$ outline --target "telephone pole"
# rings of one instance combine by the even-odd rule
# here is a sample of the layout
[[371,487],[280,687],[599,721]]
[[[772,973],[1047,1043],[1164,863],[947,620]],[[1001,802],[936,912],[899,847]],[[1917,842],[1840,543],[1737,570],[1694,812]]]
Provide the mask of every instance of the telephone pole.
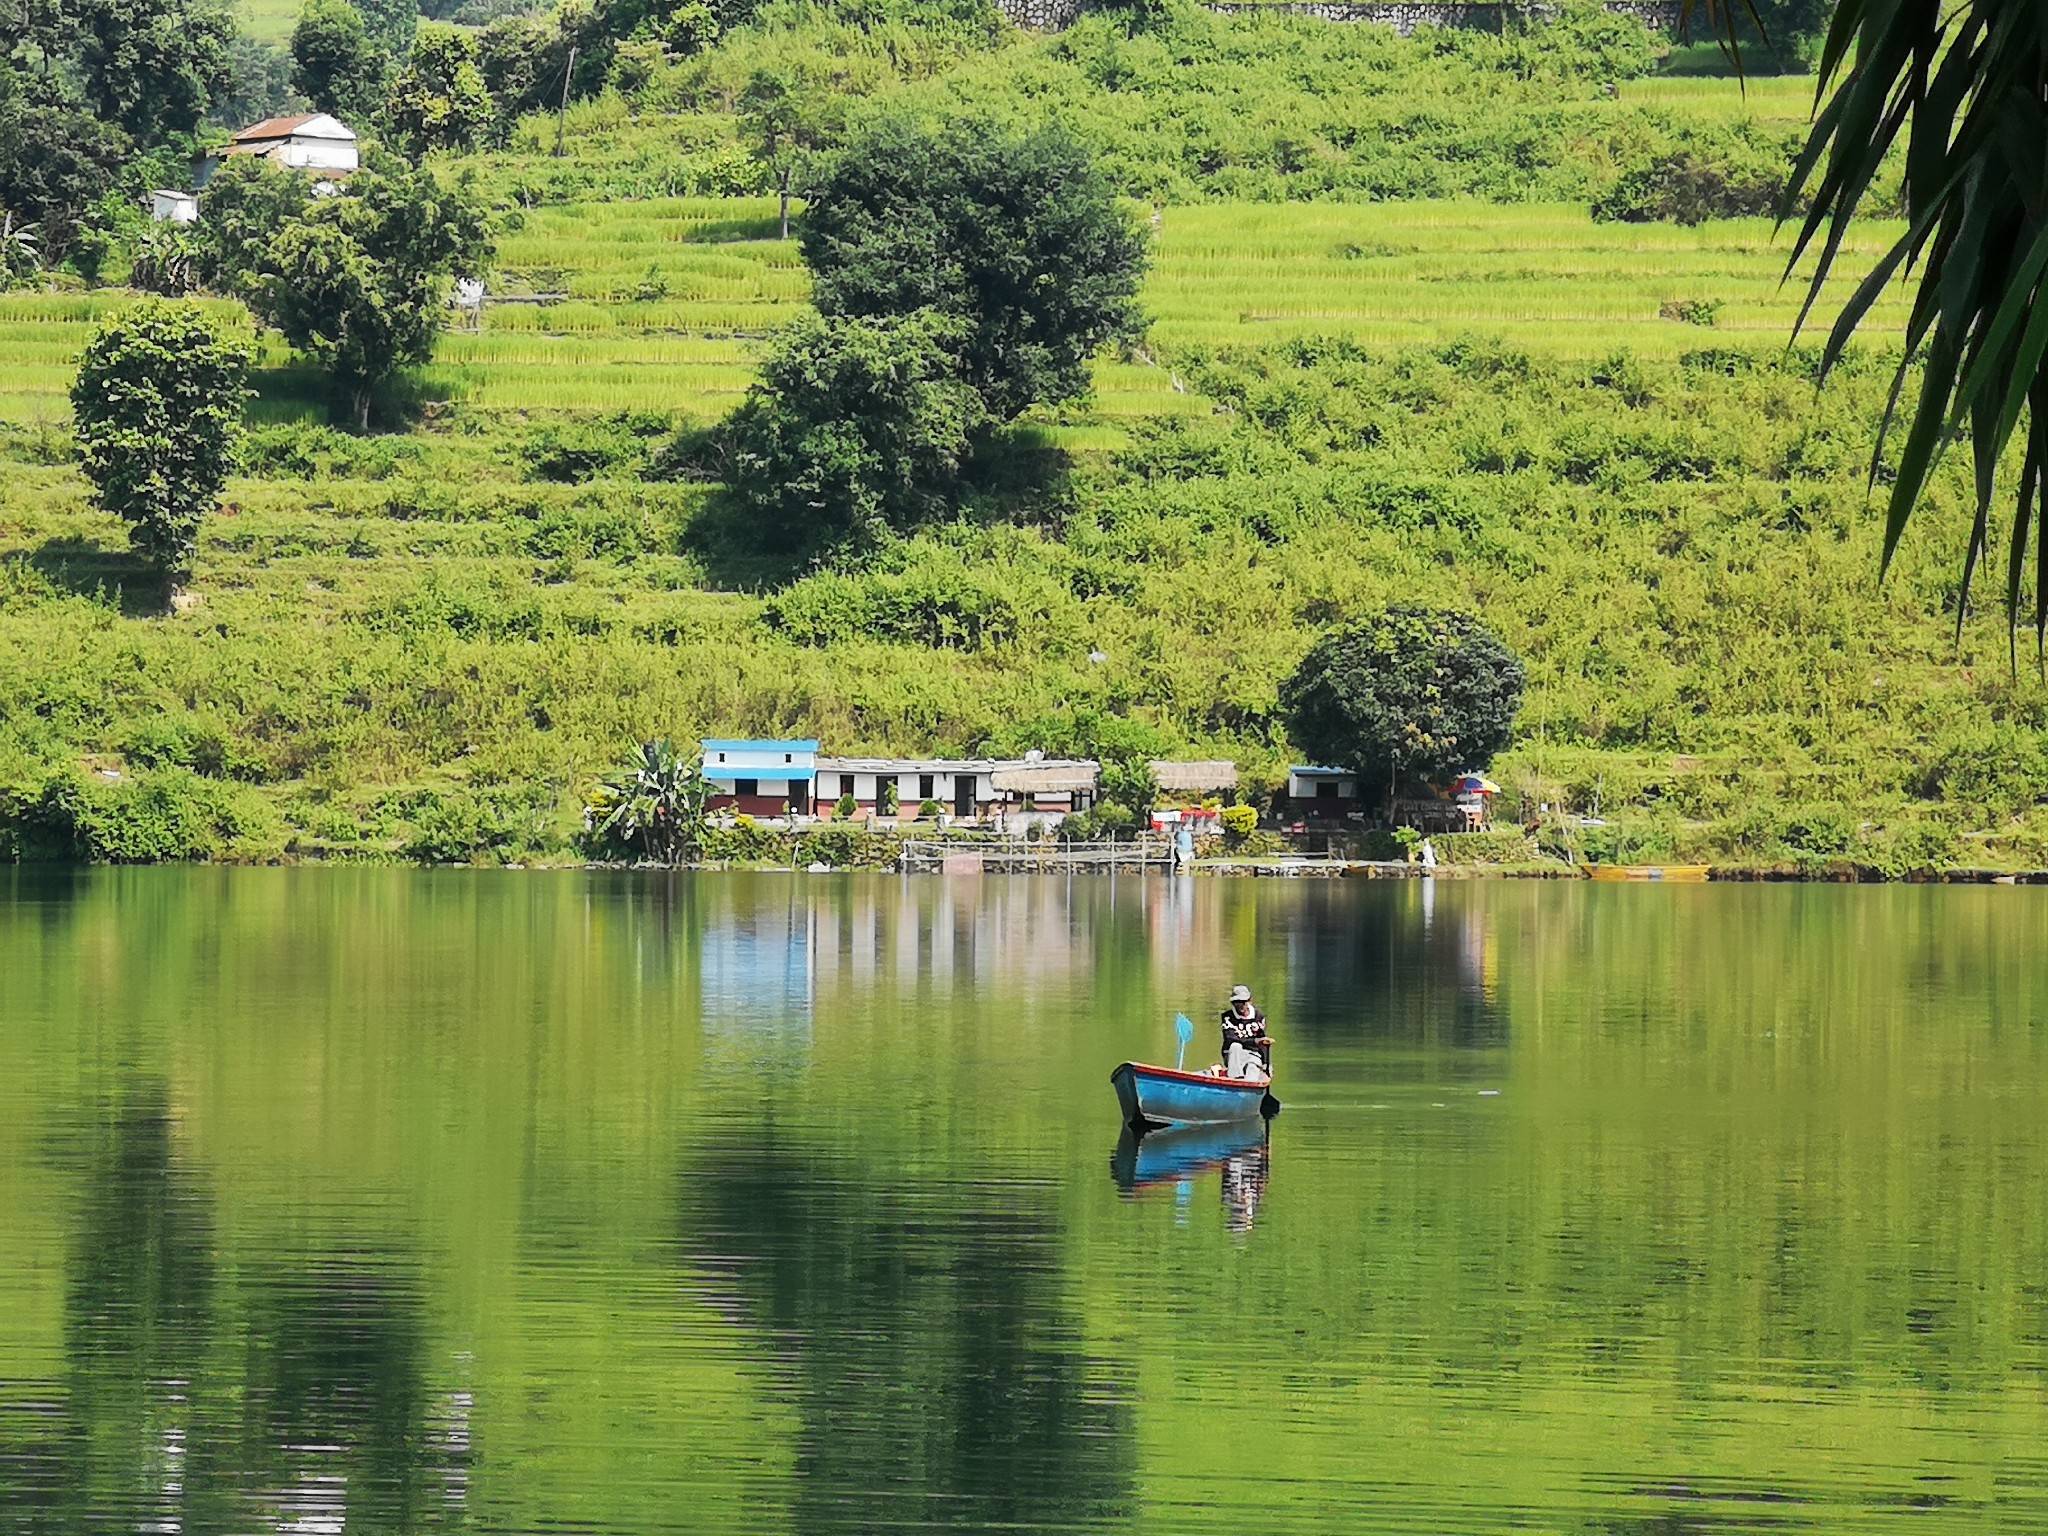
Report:
[[565,67],[558,113],[557,137],[553,153],[554,158],[562,158],[564,151],[564,141],[566,110],[578,49],[573,43],[569,49]]

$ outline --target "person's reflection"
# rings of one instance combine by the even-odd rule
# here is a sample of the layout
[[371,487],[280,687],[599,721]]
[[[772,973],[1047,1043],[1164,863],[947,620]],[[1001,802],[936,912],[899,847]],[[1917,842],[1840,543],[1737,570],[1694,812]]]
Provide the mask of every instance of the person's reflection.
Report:
[[1223,1164],[1220,1184],[1222,1201],[1228,1226],[1233,1234],[1244,1235],[1251,1231],[1267,1189],[1270,1169],[1270,1147],[1263,1141],[1256,1146],[1228,1157]]

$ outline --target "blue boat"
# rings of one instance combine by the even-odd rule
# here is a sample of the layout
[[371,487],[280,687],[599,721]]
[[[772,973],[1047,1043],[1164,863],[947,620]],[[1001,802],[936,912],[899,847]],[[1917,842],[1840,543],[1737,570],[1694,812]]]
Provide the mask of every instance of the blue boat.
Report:
[[1116,1066],[1111,1076],[1126,1125],[1139,1134],[1169,1126],[1217,1124],[1250,1120],[1279,1113],[1280,1105],[1266,1084],[1127,1061]]

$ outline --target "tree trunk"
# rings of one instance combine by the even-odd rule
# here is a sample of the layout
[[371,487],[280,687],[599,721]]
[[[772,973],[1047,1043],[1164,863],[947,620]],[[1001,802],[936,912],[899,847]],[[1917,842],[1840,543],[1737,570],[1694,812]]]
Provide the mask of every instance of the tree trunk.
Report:
[[789,236],[789,209],[791,196],[789,171],[785,170],[782,175],[780,185],[780,239],[787,240]]
[[352,397],[352,411],[359,435],[367,435],[369,431],[369,420],[371,400],[371,391],[366,385],[354,391]]

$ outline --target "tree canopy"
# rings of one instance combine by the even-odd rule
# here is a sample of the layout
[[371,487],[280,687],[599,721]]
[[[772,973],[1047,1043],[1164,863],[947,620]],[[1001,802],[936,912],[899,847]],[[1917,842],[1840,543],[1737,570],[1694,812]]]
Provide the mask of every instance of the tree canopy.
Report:
[[471,36],[450,26],[433,25],[419,29],[406,64],[392,82],[384,119],[393,138],[415,156],[436,150],[460,150],[474,147],[490,130],[494,107],[478,65],[477,48]]
[[993,420],[1009,420],[1033,403],[1065,401],[1086,391],[1088,361],[1102,345],[1136,336],[1142,324],[1136,296],[1145,261],[1145,240],[1082,141],[1057,124],[1019,133],[964,120],[935,130],[907,116],[881,119],[848,142],[813,188],[800,239],[820,311],[837,316],[894,316],[929,308],[962,321],[961,374],[981,395]]
[[81,460],[100,506],[129,522],[132,547],[145,562],[167,575],[183,570],[189,562],[201,520],[216,504],[234,460],[251,357],[248,344],[221,333],[197,304],[148,301],[101,325],[85,349],[71,395]]
[[1383,794],[1484,768],[1509,741],[1525,684],[1524,668],[1502,641],[1470,614],[1397,606],[1325,632],[1282,687],[1280,703],[1295,745],[1322,763],[1355,770],[1364,790]]
[[728,488],[748,514],[753,539],[799,560],[833,545],[870,541],[887,531],[904,531],[943,511],[986,412],[977,393],[957,376],[958,322],[928,310],[900,318],[811,317],[786,330],[763,365],[761,377],[725,428]]
[[372,116],[382,102],[389,66],[389,56],[370,35],[363,16],[348,0],[307,0],[290,38],[293,63],[289,84],[317,110],[360,122]]

